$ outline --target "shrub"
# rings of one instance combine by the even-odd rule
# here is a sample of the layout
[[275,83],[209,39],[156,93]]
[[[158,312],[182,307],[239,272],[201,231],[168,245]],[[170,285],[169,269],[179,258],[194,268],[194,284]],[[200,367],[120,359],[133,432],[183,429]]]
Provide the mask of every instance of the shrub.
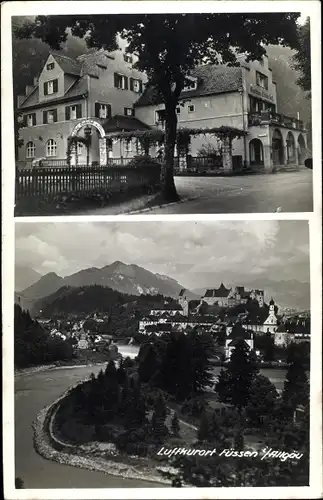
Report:
[[150,166],[155,167],[153,166],[159,167],[160,165],[158,161],[150,156],[151,155],[141,155],[139,156],[135,156],[128,164],[129,167],[135,167]]

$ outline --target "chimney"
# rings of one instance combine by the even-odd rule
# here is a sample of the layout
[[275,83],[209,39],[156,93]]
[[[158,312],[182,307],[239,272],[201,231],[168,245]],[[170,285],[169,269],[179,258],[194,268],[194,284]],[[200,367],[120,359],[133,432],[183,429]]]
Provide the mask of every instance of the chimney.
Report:
[[33,89],[34,91],[34,86],[30,85],[26,85],[25,90],[25,95],[28,96],[32,91]]
[[23,101],[25,100],[26,96],[24,95],[18,95],[17,98],[17,107],[20,107]]

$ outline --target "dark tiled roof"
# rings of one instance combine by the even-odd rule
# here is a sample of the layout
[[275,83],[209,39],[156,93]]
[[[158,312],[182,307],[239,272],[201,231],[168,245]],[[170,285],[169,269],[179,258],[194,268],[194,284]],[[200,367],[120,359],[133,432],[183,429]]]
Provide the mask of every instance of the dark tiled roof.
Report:
[[220,287],[217,289],[210,289],[206,290],[204,297],[226,297],[229,295],[230,291],[230,289],[228,289],[221,283]]
[[52,55],[61,68],[64,72],[64,73],[73,75],[78,76],[82,75],[81,74],[81,64],[76,60],[67,56],[65,56],[61,54],[56,53],[52,53]]
[[[64,95],[60,97],[55,97],[51,99],[47,99],[39,102],[39,92],[34,91],[30,94],[22,104],[19,109],[22,109],[40,105],[44,107],[57,104],[61,101],[63,101],[67,98],[77,97],[84,94],[88,91],[87,79],[84,76],[76,81]],[[35,90],[39,88],[37,86]]]
[[[201,66],[192,71],[191,76],[195,77],[198,81],[197,88],[194,90],[189,90],[181,93],[181,98],[189,98],[235,91],[239,90],[242,86],[242,71],[241,67],[233,67],[213,65],[210,64]],[[162,102],[161,98],[154,87],[148,86],[145,91],[140,97],[134,106],[145,106],[155,104]]]
[[137,130],[145,130],[150,129],[150,127],[138,119],[134,117],[130,117],[122,115],[114,115],[113,117],[108,119],[103,123],[103,127],[106,132],[128,131]]

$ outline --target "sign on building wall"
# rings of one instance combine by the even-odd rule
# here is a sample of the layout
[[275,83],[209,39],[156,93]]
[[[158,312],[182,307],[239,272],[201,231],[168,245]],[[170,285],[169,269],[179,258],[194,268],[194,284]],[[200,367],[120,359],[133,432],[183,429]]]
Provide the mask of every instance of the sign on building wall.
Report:
[[274,96],[272,95],[264,89],[257,87],[251,84],[249,89],[249,93],[252,95],[266,99],[272,102],[274,102]]

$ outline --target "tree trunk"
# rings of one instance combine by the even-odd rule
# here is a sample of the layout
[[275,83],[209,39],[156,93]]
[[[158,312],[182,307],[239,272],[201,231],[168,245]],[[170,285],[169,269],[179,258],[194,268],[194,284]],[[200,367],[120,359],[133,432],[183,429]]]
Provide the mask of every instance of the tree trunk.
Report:
[[161,174],[162,194],[165,200],[171,202],[179,200],[174,181],[174,152],[176,140],[177,118],[175,110],[175,106],[171,105],[166,107],[165,136],[165,156]]

